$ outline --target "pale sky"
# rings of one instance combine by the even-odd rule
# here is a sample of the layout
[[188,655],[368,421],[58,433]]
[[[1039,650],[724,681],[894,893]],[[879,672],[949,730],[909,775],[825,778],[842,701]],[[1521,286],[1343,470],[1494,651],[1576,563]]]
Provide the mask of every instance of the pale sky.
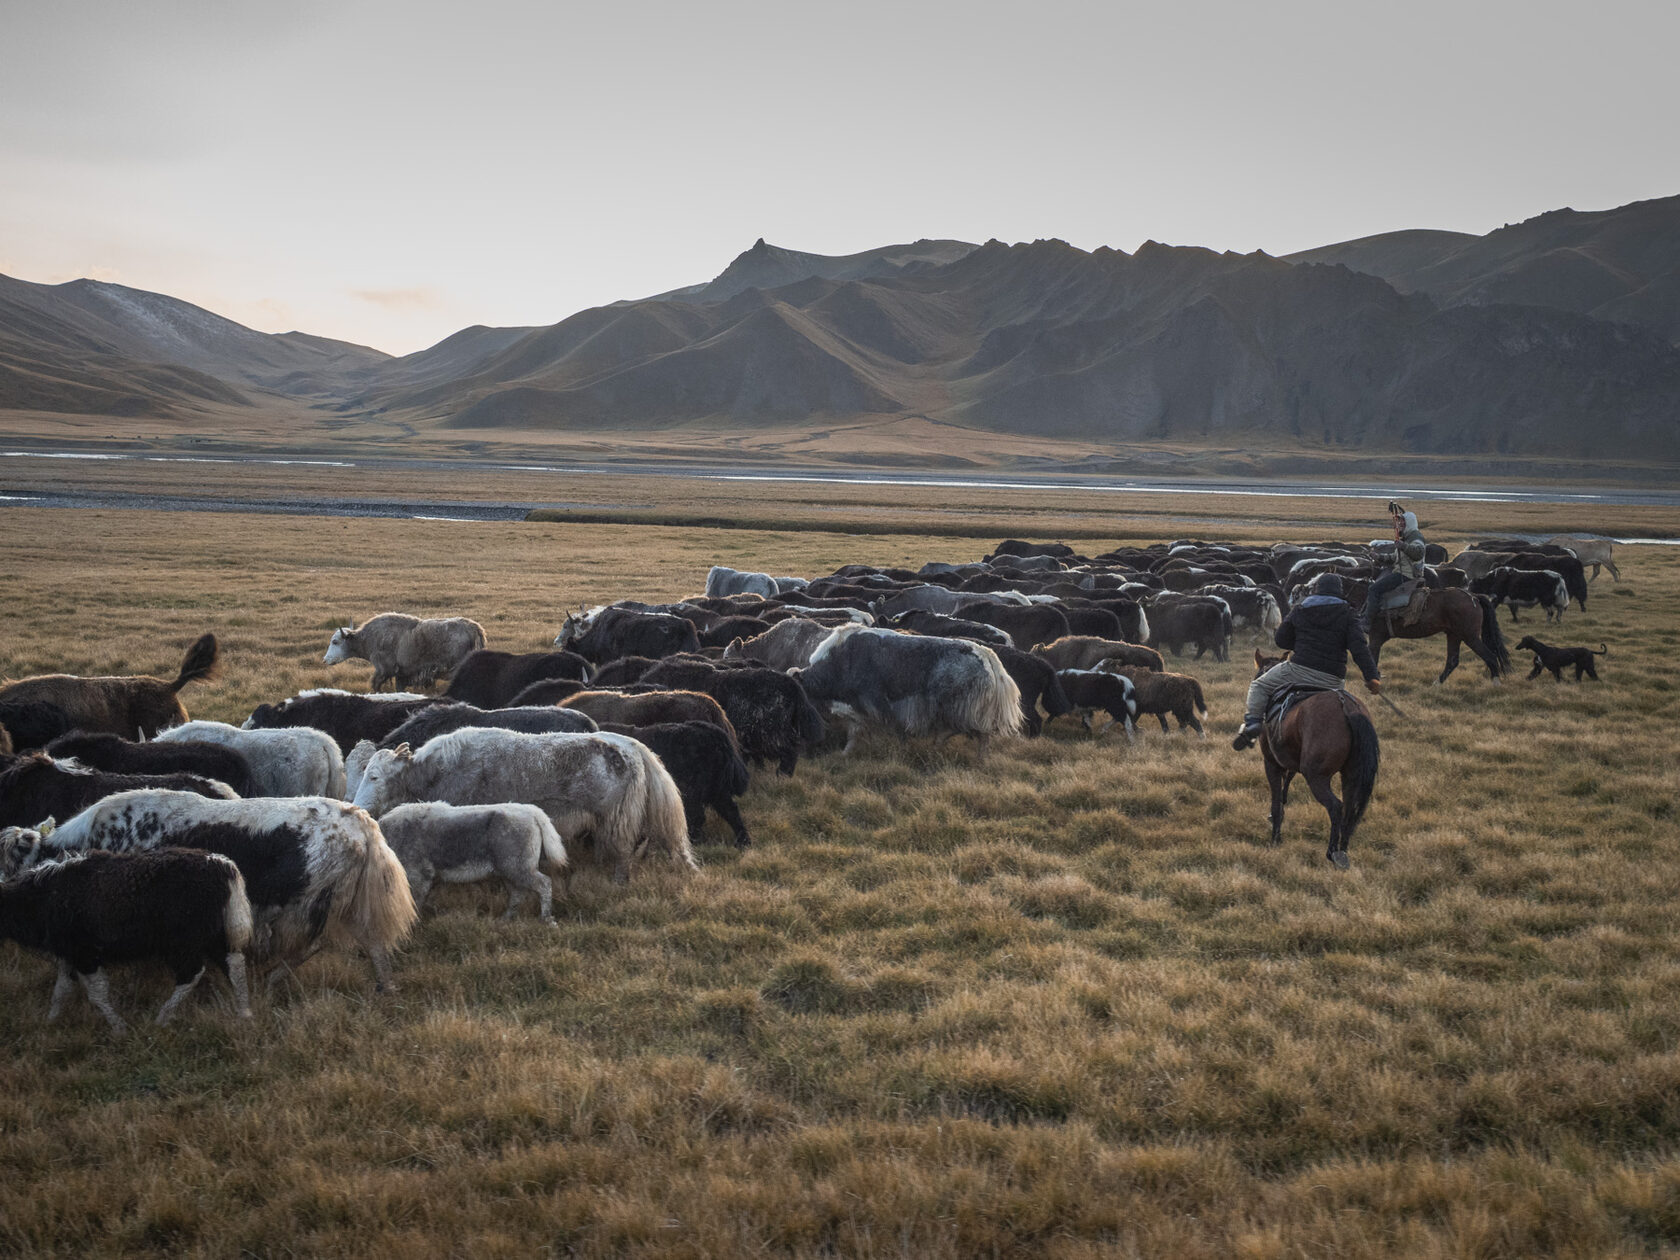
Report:
[[1680,4],[1523,2],[1037,3],[563,3],[415,0],[0,0],[0,273],[51,284],[85,275],[176,295],[265,331],[303,330],[408,353],[469,324],[548,324],[590,306],[709,279],[759,236],[791,248],[835,254],[924,237],[1066,240],[1133,250],[1146,239],[1277,254],[1409,226],[1483,232],[1561,205],[1593,210],[1680,192],[1674,54],[1680,43]]

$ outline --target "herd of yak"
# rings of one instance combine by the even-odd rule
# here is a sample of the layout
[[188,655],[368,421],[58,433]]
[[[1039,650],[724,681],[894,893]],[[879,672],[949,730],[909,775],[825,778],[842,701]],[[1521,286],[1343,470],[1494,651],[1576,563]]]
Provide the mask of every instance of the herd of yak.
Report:
[[[552,922],[552,880],[583,852],[625,882],[635,860],[659,855],[688,870],[707,809],[717,813],[743,847],[751,837],[737,803],[755,766],[789,774],[839,726],[848,750],[867,727],[909,736],[1031,737],[1064,714],[1134,732],[1140,714],[1202,733],[1208,710],[1196,678],[1167,670],[1160,651],[1226,660],[1235,630],[1267,634],[1318,572],[1339,571],[1356,601],[1383,544],[1252,547],[1185,542],[1080,556],[1064,545],[1009,541],[976,564],[929,563],[917,571],[852,564],[814,580],[713,568],[704,595],[661,605],[626,600],[568,615],[550,652],[491,651],[477,622],[384,614],[334,632],[325,662],[365,659],[375,667],[370,693],[317,690],[258,707],[241,726],[189,720],[178,693],[217,668],[217,641],[208,633],[190,647],[175,679],[46,675],[0,686],[0,936],[55,957],[59,970],[48,1017],[57,1016],[78,982],[115,1029],[124,1027],[107,994],[106,964],[161,959],[177,981],[157,1020],[166,1021],[210,967],[228,976],[240,1014],[248,1015],[247,966],[276,975],[329,945],[366,951],[382,988],[392,984],[389,952],[409,931],[433,883],[504,879],[510,917],[528,894]],[[1503,586],[1484,597],[1516,607],[1551,581],[1585,605],[1586,581],[1578,552],[1522,545],[1513,552],[1484,548],[1434,570],[1434,582]],[[1542,569],[1548,577],[1526,585],[1509,575]]]

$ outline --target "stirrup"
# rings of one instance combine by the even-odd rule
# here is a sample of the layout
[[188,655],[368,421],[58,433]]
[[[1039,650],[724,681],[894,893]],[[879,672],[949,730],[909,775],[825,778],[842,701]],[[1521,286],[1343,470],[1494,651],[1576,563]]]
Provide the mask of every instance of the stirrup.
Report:
[[1233,749],[1240,751],[1246,749],[1256,743],[1263,729],[1260,725],[1250,726],[1245,724],[1239,731],[1233,740],[1232,745]]

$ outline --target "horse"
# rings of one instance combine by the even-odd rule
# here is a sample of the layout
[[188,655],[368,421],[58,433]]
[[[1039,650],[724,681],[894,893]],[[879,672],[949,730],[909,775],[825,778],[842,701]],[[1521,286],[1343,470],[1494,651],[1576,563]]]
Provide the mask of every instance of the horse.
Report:
[[1373,659],[1380,659],[1381,648],[1390,638],[1417,639],[1445,633],[1448,641],[1445,667],[1435,682],[1441,685],[1459,664],[1461,642],[1466,643],[1486,665],[1494,682],[1502,682],[1501,675],[1511,669],[1510,656],[1497,620],[1496,610],[1489,599],[1457,588],[1441,588],[1428,590],[1418,621],[1410,625],[1396,620],[1391,629],[1389,614],[1378,611],[1370,628],[1369,641]]
[[[1296,703],[1283,719],[1274,743],[1269,723],[1258,738],[1271,792],[1272,845],[1280,844],[1282,823],[1290,785],[1297,773],[1304,776],[1313,795],[1326,810],[1331,824],[1326,858],[1339,869],[1348,869],[1347,844],[1369,805],[1380,763],[1380,743],[1368,710],[1358,698],[1343,690],[1315,693]],[[1254,653],[1257,675],[1285,658]],[[1331,778],[1340,772],[1343,798],[1339,801],[1332,789]]]

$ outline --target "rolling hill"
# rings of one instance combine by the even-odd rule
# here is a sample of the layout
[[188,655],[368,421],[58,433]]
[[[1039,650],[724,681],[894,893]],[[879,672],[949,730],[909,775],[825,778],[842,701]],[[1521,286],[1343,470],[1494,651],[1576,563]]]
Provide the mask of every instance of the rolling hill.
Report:
[[1610,211],[1586,212],[1561,208],[1480,236],[1441,232],[1395,232],[1328,246],[1289,256],[1290,262],[1335,263],[1382,278],[1403,292],[1425,292],[1444,306],[1511,304],[1547,307],[1651,328],[1673,343],[1680,343],[1680,196],[1634,203]]

